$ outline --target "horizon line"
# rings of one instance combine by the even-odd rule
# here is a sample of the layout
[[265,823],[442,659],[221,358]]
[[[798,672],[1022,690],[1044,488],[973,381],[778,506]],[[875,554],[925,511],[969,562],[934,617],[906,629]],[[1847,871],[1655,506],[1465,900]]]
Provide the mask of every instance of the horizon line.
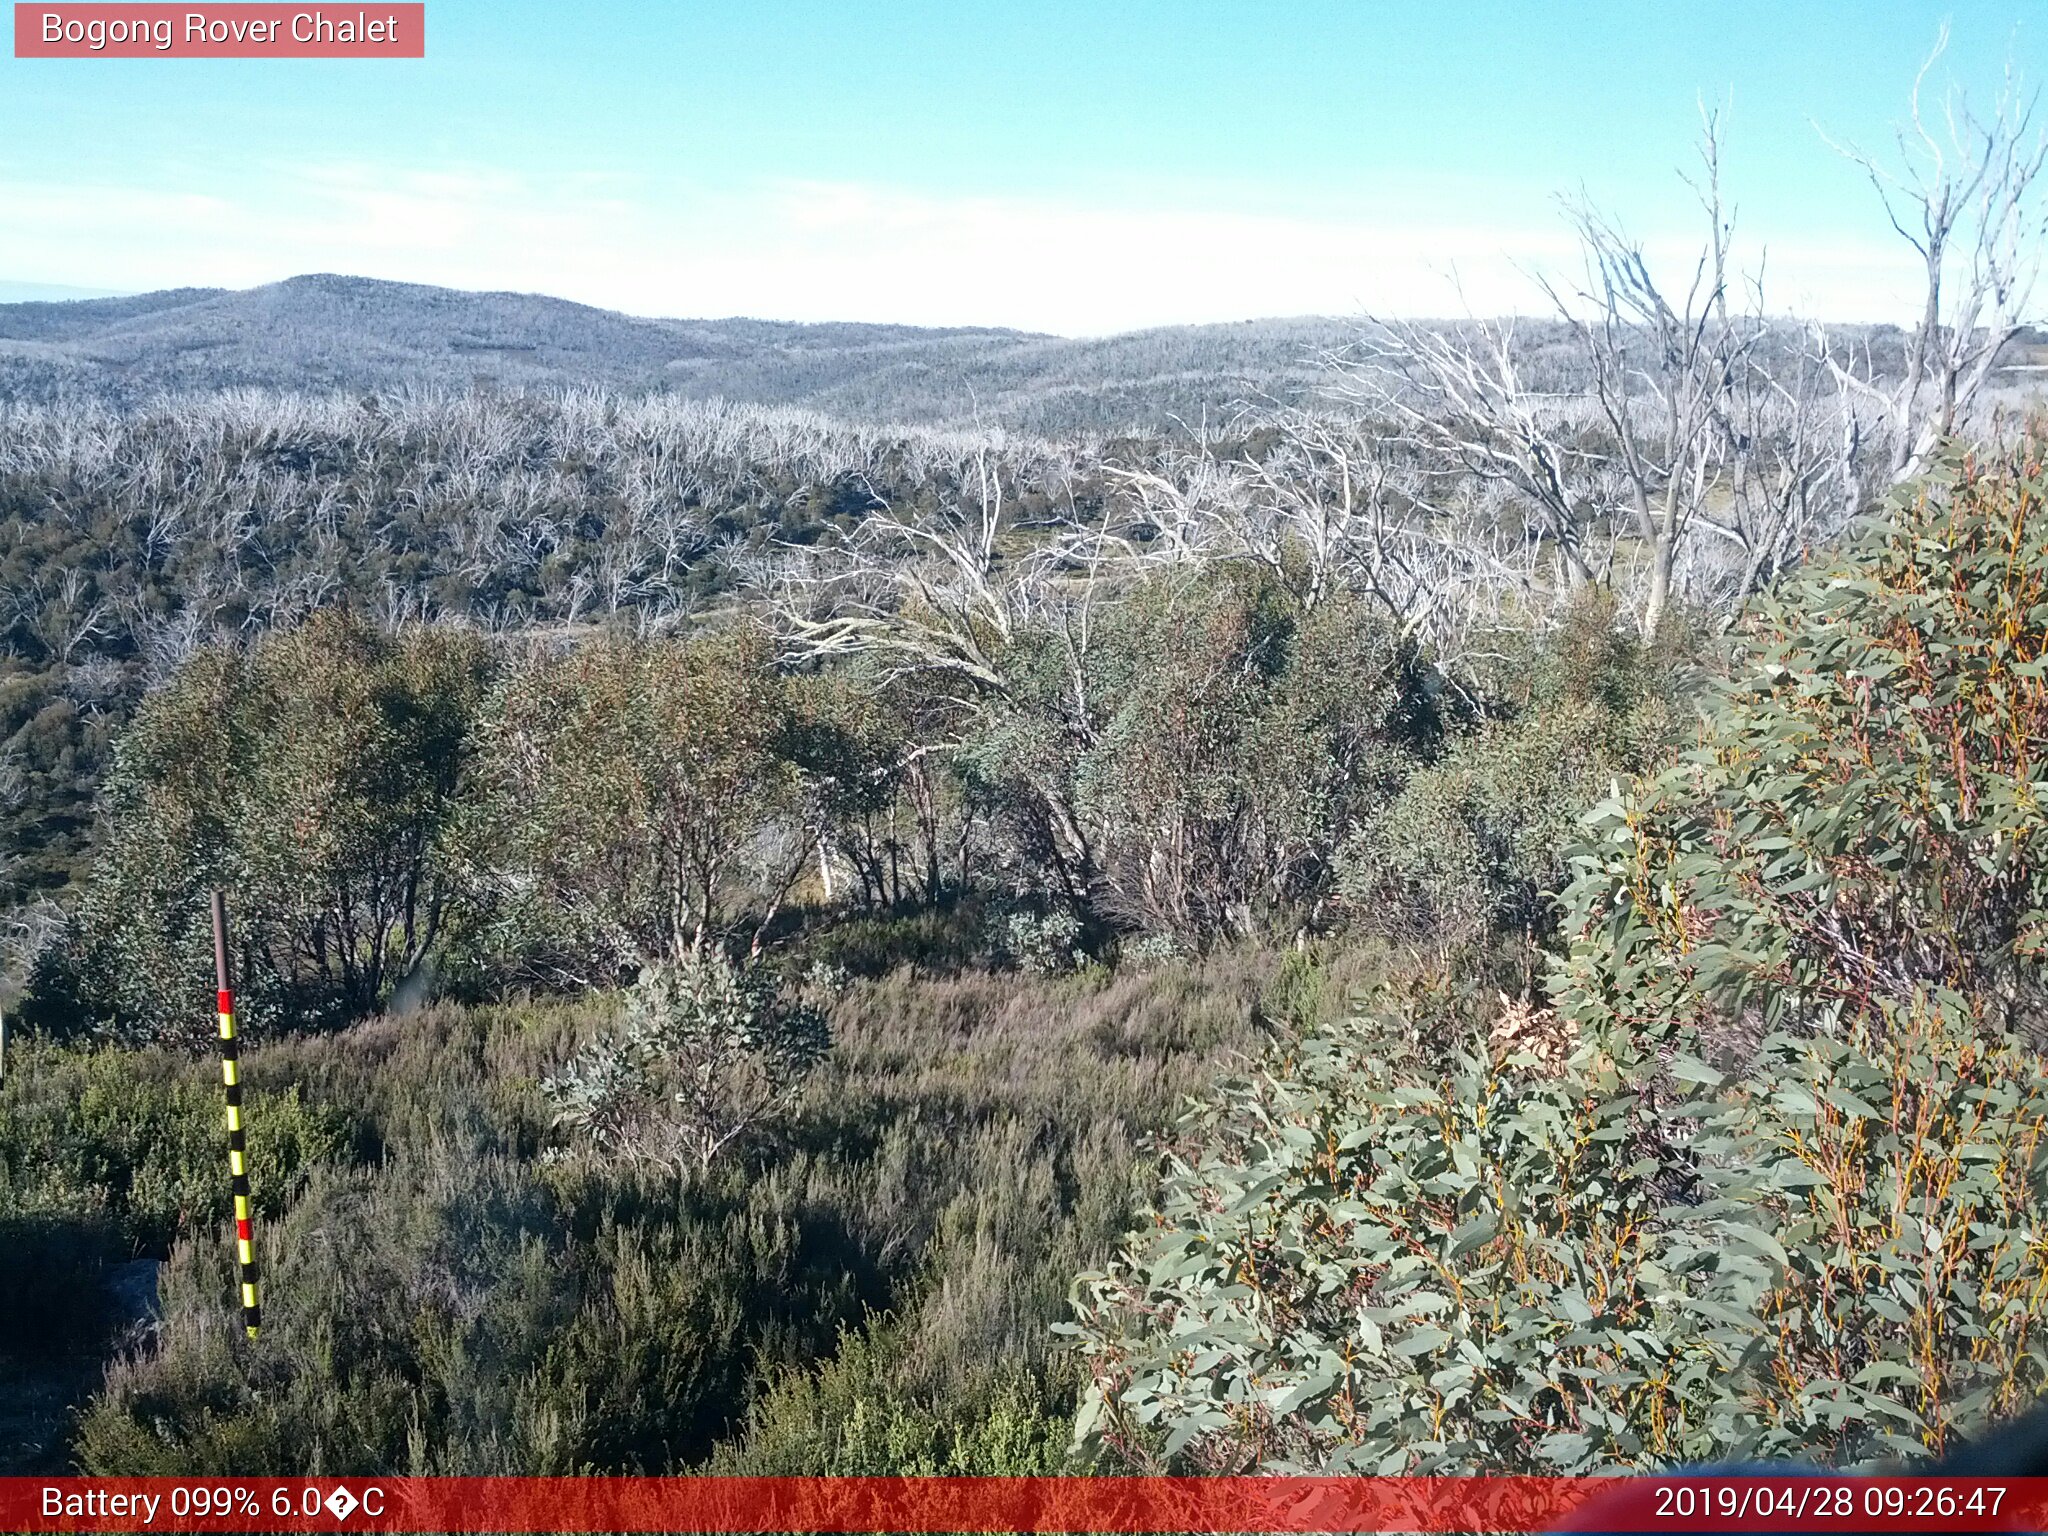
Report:
[[[1061,332],[975,322],[931,323],[869,318],[798,320],[762,314],[666,314],[608,306],[538,289],[464,287],[333,271],[304,271],[266,282],[239,287],[213,284],[172,284],[160,287],[124,289],[0,277],[0,309],[34,306],[54,307],[183,293],[211,296],[238,295],[325,279],[346,283],[427,290],[483,298],[536,299],[634,320],[670,324],[749,323],[815,329],[843,326],[869,326],[932,333],[963,331],[1041,340],[1102,341],[1169,331],[1217,329],[1245,325],[1319,323],[1366,326],[1393,322],[1425,325],[1567,323],[1567,316],[1519,311],[1482,314],[1375,314],[1370,311],[1265,313],[1210,320],[1171,321],[1104,331]],[[1830,321],[1831,326],[1902,329],[1900,322],[1880,320]],[[1789,311],[1764,316],[1768,322],[1808,325],[1811,319]]]

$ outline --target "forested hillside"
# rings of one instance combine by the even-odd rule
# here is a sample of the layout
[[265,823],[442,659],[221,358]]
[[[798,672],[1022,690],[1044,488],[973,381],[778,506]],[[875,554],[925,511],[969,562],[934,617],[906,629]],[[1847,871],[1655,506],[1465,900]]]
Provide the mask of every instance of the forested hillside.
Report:
[[23,402],[81,398],[137,407],[168,391],[252,388],[361,392],[410,387],[525,389],[565,385],[812,408],[855,421],[980,426],[1041,433],[1111,433],[1221,415],[1252,391],[1296,398],[1320,378],[1316,351],[1345,344],[1357,327],[1338,319],[1271,320],[1162,329],[1089,340],[986,329],[639,318],[536,295],[475,293],[320,274],[244,291],[178,290],[117,299],[0,305],[0,395]]

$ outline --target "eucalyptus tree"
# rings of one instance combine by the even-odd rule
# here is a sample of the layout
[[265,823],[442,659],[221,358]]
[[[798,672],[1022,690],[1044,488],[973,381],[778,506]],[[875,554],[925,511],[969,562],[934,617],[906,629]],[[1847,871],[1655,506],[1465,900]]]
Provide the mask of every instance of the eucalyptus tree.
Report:
[[486,922],[485,947],[527,974],[596,985],[736,942],[755,949],[816,847],[821,823],[792,748],[790,695],[757,634],[738,630],[686,640],[607,634],[559,651],[537,647],[510,668],[481,713],[477,778],[459,838]]
[[333,1024],[379,1009],[457,933],[466,917],[465,886],[449,842],[491,660],[478,637],[459,630],[416,628],[392,636],[347,615],[329,613],[245,650],[217,643],[197,650],[139,712],[121,744],[104,798],[105,850],[44,999],[69,1019],[127,1035],[174,1037],[211,1032],[203,1002],[211,973],[206,893],[217,886],[234,895],[238,966],[252,1019],[261,1026]]

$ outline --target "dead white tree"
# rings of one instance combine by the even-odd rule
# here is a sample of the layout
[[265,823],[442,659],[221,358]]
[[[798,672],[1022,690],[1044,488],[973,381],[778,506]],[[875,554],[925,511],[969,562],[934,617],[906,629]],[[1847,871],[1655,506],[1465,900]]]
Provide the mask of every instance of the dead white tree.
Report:
[[1727,300],[1733,223],[1721,200],[1719,118],[1706,112],[1701,143],[1701,174],[1693,184],[1708,224],[1707,238],[1681,288],[1665,284],[1653,273],[1641,244],[1584,200],[1569,206],[1584,258],[1584,284],[1572,295],[1545,281],[1546,292],[1578,337],[1605,430],[1601,446],[1622,477],[1647,571],[1641,614],[1642,632],[1654,635],[1670,606],[1678,556],[1731,454],[1742,449],[1739,435],[1728,429],[1732,381],[1751,367],[1760,331],[1732,324]]
[[35,572],[12,596],[12,622],[20,622],[55,663],[69,664],[79,652],[110,633],[116,605],[98,594],[97,583],[81,565],[64,566],[56,582],[46,582],[44,572]]
[[[1886,478],[1895,485],[1922,472],[1939,443],[1966,423],[2002,352],[2030,317],[2047,211],[2038,193],[2039,174],[2048,155],[2048,135],[2035,126],[2038,92],[2027,90],[2010,68],[1988,118],[1976,116],[1959,88],[1950,87],[1936,106],[1923,100],[1929,75],[1948,48],[1946,24],[1913,83],[1908,122],[1896,132],[1896,164],[1888,164],[1853,146],[1827,142],[1862,170],[1881,200],[1892,229],[1914,249],[1923,275],[1919,316],[1906,337],[1903,360],[1896,372],[1876,365],[1871,353],[1829,347],[1823,334],[1818,351],[1844,392],[1874,411],[1882,429]],[[1845,487],[1859,485],[1859,458],[1872,444],[1852,426],[1843,439]]]
[[[1551,581],[1567,595],[1588,585],[1627,582],[1645,635],[1656,632],[1688,577],[1691,596],[1733,605],[1779,572],[1828,524],[1829,436],[1840,417],[1815,363],[1799,361],[1788,330],[1765,312],[1762,268],[1743,275],[1734,261],[1734,217],[1722,194],[1720,117],[1703,109],[1699,169],[1688,177],[1705,221],[1705,238],[1673,280],[1615,220],[1582,199],[1565,203],[1583,258],[1578,280],[1536,279],[1570,342],[1563,358],[1549,358],[1543,389],[1529,381],[1531,357],[1513,322],[1470,320],[1455,326],[1381,325],[1366,348],[1339,363],[1340,392],[1384,418],[1426,467],[1420,498],[1433,480],[1446,510],[1473,485],[1488,485],[1525,517],[1529,535],[1555,551]],[[1542,588],[1532,567],[1526,595],[1540,600]],[[1496,580],[1513,567],[1501,561],[1481,574]],[[1478,525],[1458,528],[1467,549]]]
[[984,451],[974,456],[974,494],[953,499],[935,516],[922,518],[889,506],[871,513],[846,541],[823,552],[789,550],[774,574],[770,598],[787,659],[809,663],[857,653],[880,659],[886,678],[933,673],[958,684],[963,702],[1008,690],[998,655],[1033,613],[1046,604],[1061,552],[1050,543],[1005,550],[1005,495],[1001,470]]
[[[1264,568],[1309,611],[1341,592],[1363,596],[1381,608],[1403,638],[1417,638],[1443,658],[1456,655],[1481,610],[1497,613],[1501,594],[1528,592],[1533,578],[1528,541],[1512,535],[1485,499],[1428,486],[1402,443],[1377,421],[1325,407],[1267,406],[1244,412],[1221,439],[1162,444],[1141,464],[1106,464],[1105,473],[1118,492],[1123,534],[1118,559],[1132,570],[1156,565],[1237,562]],[[1219,440],[1238,445],[1226,454]]]
[[[821,550],[785,550],[767,589],[785,660],[805,664],[858,655],[874,663],[884,684],[914,681],[927,696],[933,735],[917,743],[912,758],[959,748],[974,724],[1040,705],[1020,704],[1015,646],[1030,631],[1035,642],[1050,641],[1062,673],[1048,723],[1082,748],[1095,736],[1088,670],[1095,615],[1110,573],[1139,564],[1127,539],[1106,524],[1083,525],[1068,511],[1023,527],[1006,505],[1005,469],[987,448],[977,448],[964,480],[969,490],[924,517],[889,505],[871,514],[843,543]],[[1070,897],[1079,899],[1098,877],[1096,842],[1064,776],[1019,763],[1040,804],[1056,876]]]
[[1835,445],[1849,416],[1822,366],[1796,342],[1787,325],[1768,316],[1761,271],[1748,280],[1749,306],[1735,323],[1748,329],[1751,339],[1735,348],[1716,426],[1721,435],[1725,494],[1695,511],[1696,541],[1681,553],[1690,595],[1714,609],[1730,613],[1806,556],[1814,544],[1840,529],[1842,502],[1832,491],[1836,470]]
[[1602,457],[1584,444],[1584,415],[1574,392],[1537,389],[1525,379],[1516,322],[1469,318],[1452,326],[1390,321],[1374,322],[1356,349],[1327,356],[1331,399],[1390,424],[1395,437],[1415,455],[1424,476],[1451,490],[1421,491],[1424,499],[1441,506],[1471,481],[1506,487],[1528,519],[1528,534],[1553,549],[1566,586],[1575,590],[1605,579],[1589,539],[1590,527],[1607,510],[1597,493]]

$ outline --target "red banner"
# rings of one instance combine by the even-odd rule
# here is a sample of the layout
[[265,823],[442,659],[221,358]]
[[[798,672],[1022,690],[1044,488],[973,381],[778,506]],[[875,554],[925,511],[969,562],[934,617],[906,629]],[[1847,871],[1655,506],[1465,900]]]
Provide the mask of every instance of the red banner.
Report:
[[226,4],[17,3],[14,8],[16,58],[424,58],[425,4],[360,2],[351,4],[230,3]]
[[0,1528],[8,1531],[345,1532],[775,1532],[1373,1533],[1642,1532],[1855,1532],[2048,1530],[2048,1479],[1988,1479],[1698,1476],[1662,1478],[694,1478],[0,1479]]

